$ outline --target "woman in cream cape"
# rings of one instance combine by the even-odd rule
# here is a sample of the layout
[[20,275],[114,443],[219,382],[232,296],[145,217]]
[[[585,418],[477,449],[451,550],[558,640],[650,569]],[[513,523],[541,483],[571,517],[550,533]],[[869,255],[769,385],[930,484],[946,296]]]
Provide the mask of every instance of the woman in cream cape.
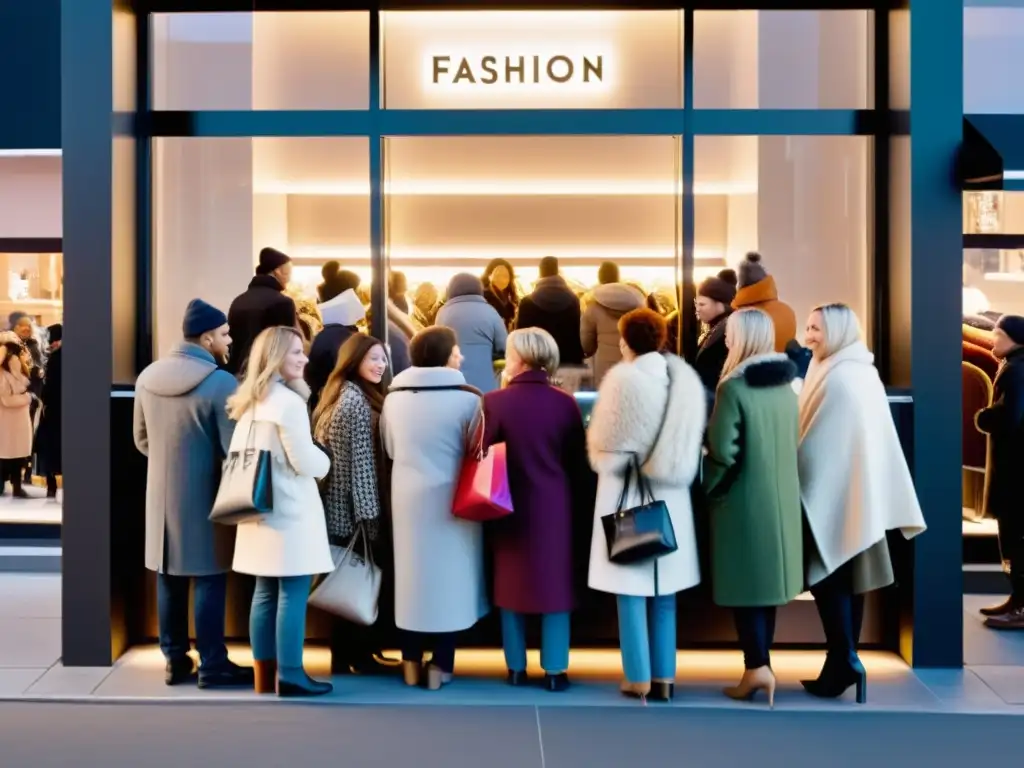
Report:
[[908,539],[924,531],[926,526],[873,356],[862,342],[859,321],[848,305],[831,304],[814,308],[807,322],[806,344],[814,355],[799,398],[799,470],[802,502],[808,529],[805,545],[807,577],[825,631],[828,654],[819,678],[802,683],[809,694],[834,699],[856,684],[858,703],[865,700],[866,674],[856,652],[865,593],[893,584],[894,579],[886,538],[887,531],[898,529]]

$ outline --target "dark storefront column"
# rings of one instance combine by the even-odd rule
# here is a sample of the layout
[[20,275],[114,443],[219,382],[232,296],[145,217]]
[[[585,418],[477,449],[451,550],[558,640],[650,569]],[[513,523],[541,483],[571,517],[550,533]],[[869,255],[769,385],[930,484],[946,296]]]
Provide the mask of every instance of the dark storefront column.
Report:
[[[961,199],[954,166],[962,133],[962,0],[910,0],[909,23],[904,11],[896,11],[891,43],[893,99],[904,101],[909,80],[910,137],[894,137],[891,149],[890,221],[891,225],[889,359],[894,384],[913,388],[913,472],[929,530],[913,542],[912,574],[902,575],[912,585],[905,597],[901,636],[901,654],[918,667],[961,666],[963,653],[961,490],[961,370]],[[906,103],[894,103],[895,108],[906,108]]]
[[135,17],[127,2],[115,0],[61,0],[61,47],[65,286],[64,325],[63,460],[65,491],[63,530],[62,628],[63,662],[69,666],[102,666],[110,664],[126,647],[127,636],[120,577],[114,567],[118,534],[111,515],[116,477],[112,477],[112,386],[133,380],[134,300],[135,143],[131,135],[135,97]]

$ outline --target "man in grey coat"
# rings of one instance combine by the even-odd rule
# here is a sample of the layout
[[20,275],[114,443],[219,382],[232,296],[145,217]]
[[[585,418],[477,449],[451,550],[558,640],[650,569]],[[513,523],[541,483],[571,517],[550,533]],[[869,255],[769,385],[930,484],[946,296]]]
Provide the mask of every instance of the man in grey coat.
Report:
[[467,273],[458,273],[449,282],[446,302],[436,315],[436,325],[447,327],[455,332],[460,350],[464,358],[461,369],[467,383],[485,393],[499,388],[494,368],[494,361],[504,356],[507,337],[507,332],[504,322],[498,313],[485,299],[481,280],[475,276]]
[[156,572],[160,645],[166,660],[165,683],[174,685],[192,680],[194,673],[188,630],[189,584],[194,584],[194,618],[199,659],[198,683],[200,688],[253,685],[253,671],[230,662],[224,640],[226,581],[233,555],[234,529],[213,524],[208,520],[218,489],[222,465],[231,440],[233,425],[227,416],[226,401],[238,386],[234,377],[217,366],[225,360],[231,341],[225,313],[196,298],[188,305],[183,323],[184,340],[165,358],[149,365],[137,379],[134,413],[134,436],[137,449],[148,457],[146,512],[146,568]]

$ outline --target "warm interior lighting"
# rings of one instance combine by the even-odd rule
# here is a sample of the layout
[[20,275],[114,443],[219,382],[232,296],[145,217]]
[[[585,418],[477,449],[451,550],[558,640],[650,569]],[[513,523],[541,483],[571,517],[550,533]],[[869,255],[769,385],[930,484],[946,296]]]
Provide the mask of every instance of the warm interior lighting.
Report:
[[[450,249],[442,248],[413,248],[399,247],[386,249],[392,267],[409,262],[435,262],[458,261],[475,262],[485,265],[490,259],[501,258],[512,262],[523,261],[538,261],[545,256],[552,255],[565,262],[582,261],[595,266],[602,261],[646,261],[665,262],[664,266],[670,268],[677,257],[673,246],[660,248],[621,246],[607,248],[579,246],[569,247],[547,246],[503,248],[482,244],[477,248],[458,247]],[[289,251],[294,259],[324,261],[335,259],[342,263],[371,261],[369,246],[331,247],[300,246]],[[694,258],[698,261],[723,261],[724,253],[717,249],[696,249]]]
[[[536,179],[516,181],[492,180],[455,179],[451,180],[398,180],[384,182],[385,195],[404,196],[485,196],[489,197],[536,196],[586,196],[591,197],[676,196],[682,193],[676,180],[628,181],[593,179]],[[370,181],[342,180],[326,182],[283,182],[257,180],[253,194],[277,195],[344,196],[353,197],[370,195]],[[705,196],[755,195],[759,189],[755,180],[735,183],[713,182],[696,182],[693,194]]]

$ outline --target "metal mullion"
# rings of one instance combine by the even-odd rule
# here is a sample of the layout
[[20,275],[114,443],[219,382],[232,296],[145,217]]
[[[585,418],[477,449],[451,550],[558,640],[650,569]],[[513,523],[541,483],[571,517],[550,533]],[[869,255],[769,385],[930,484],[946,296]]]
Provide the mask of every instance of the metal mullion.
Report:
[[874,135],[882,121],[889,116],[885,113],[877,114],[875,110],[809,109],[692,109],[687,116],[696,135]]
[[388,266],[384,244],[385,236],[384,205],[384,169],[383,146],[385,132],[381,130],[383,66],[381,26],[381,14],[371,10],[369,28],[370,42],[369,124],[370,224],[370,252],[372,279],[371,292],[371,304],[372,312],[371,333],[386,343],[387,339]]
[[683,15],[683,74],[684,104],[682,141],[682,284],[680,294],[680,350],[688,360],[692,360],[696,353],[698,333],[697,321],[693,309],[696,293],[694,282],[695,250],[695,200],[694,196],[695,164],[694,148],[695,138],[692,121],[694,88],[694,11],[688,8]]

